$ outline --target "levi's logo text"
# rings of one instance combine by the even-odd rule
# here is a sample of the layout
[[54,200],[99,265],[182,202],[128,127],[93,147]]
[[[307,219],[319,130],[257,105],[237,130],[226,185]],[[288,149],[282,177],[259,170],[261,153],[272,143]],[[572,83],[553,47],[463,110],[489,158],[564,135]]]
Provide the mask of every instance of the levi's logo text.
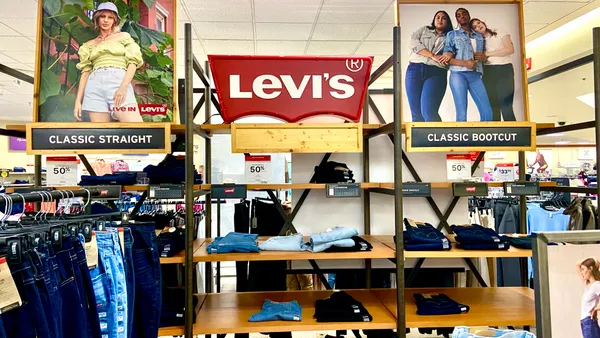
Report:
[[288,122],[296,122],[314,115],[335,115],[350,121],[359,121],[372,64],[372,57],[345,57],[287,56],[234,56],[208,55],[222,109],[222,115],[226,124],[245,116],[256,115],[266,115]]
[[468,192],[474,192],[476,191],[476,187],[467,187],[464,189]]
[[113,107],[109,107],[109,112],[134,112],[139,109],[140,114],[145,115],[166,115],[168,112],[168,104],[140,104],[136,108],[136,106]]

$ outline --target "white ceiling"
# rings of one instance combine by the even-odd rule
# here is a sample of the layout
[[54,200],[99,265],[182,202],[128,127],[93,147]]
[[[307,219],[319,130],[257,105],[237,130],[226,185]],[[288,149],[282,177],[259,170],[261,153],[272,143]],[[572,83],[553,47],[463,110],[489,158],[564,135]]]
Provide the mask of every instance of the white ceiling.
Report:
[[[179,0],[178,15],[178,76],[183,77],[183,41],[184,23],[189,22],[193,24],[193,48],[195,56],[203,62],[208,54],[335,55],[346,54],[373,55],[376,68],[390,56],[392,48],[393,0]],[[10,0],[10,6],[0,11],[0,63],[29,74],[33,73],[34,65],[35,31],[37,8],[37,0]],[[26,122],[31,120],[32,86],[23,82],[18,88],[13,83],[13,78],[0,73],[0,123]],[[538,34],[553,23],[588,4],[588,0],[556,1],[529,1],[525,3],[525,24],[526,35]],[[387,76],[378,81],[377,87],[391,88],[391,79]]]

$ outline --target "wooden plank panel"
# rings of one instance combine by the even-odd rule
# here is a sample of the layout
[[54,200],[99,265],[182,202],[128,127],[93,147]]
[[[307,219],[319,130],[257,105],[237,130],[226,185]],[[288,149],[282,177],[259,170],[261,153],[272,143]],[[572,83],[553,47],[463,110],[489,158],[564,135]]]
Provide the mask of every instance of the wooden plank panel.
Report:
[[314,124],[293,124],[289,123],[283,124],[240,124],[236,123],[231,125],[232,139],[232,153],[274,153],[281,152],[304,153],[345,153],[362,152],[362,143],[363,137],[362,124],[348,123]]
[[[206,250],[209,244],[213,242],[214,238],[207,238],[194,254],[194,262],[212,262],[235,261],[265,261],[288,260],[307,260],[311,259],[318,260],[351,259],[382,259],[395,258],[395,251],[382,243],[373,236],[364,235],[360,236],[373,245],[372,251],[334,253],[324,252],[315,253],[306,251],[299,252],[283,251],[262,251],[258,253],[234,253],[208,254]],[[258,237],[259,244],[266,241],[269,237]],[[308,241],[308,236],[304,238]]]
[[[533,290],[525,287],[489,287],[487,288],[431,288],[405,289],[405,311],[407,327],[414,328],[452,327],[457,326],[518,326],[535,325],[535,308]],[[417,310],[416,303],[413,296],[414,293],[444,293],[452,299],[462,304],[468,305],[471,309],[468,313],[457,315],[421,316],[416,314]],[[372,291],[397,318],[396,301],[396,289],[391,289]]]
[[[211,134],[227,134],[231,133],[231,124],[200,124],[200,128]],[[385,125],[383,124],[363,124],[363,132],[366,134],[371,131],[379,128]]]
[[[396,319],[378,298],[368,290],[345,290],[353,297],[362,303],[373,317],[373,322],[317,323],[313,316],[315,312],[315,300],[329,297],[333,291],[303,291],[269,292],[225,293],[208,295],[197,316],[193,334],[219,334],[236,333],[318,331],[341,329],[351,330],[358,329],[393,329],[396,325]],[[268,299],[278,302],[287,302],[296,300],[302,308],[302,321],[292,321],[248,322],[250,315],[260,312],[263,302]]]

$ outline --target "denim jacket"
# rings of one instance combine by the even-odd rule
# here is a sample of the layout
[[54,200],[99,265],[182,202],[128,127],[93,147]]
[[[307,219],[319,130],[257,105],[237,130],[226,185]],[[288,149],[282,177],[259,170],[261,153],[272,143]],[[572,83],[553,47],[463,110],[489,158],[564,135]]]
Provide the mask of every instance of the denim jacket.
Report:
[[427,26],[423,26],[411,34],[410,48],[411,52],[409,61],[413,63],[418,63],[445,68],[437,62],[427,57],[417,54],[422,50],[426,49],[436,55],[441,55],[445,45],[446,35],[437,35],[434,29],[431,29]]
[[[447,33],[444,51],[444,53],[450,52],[453,53],[456,60],[474,60],[474,52],[484,52],[484,47],[485,41],[482,35],[473,31],[470,33],[475,40],[476,44],[476,50],[474,51],[473,50],[469,35],[466,31],[461,28],[454,30]],[[470,71],[472,70],[462,66],[456,66],[452,65],[448,68],[452,71]],[[480,73],[483,73],[483,66],[481,62],[477,62],[475,70]]]

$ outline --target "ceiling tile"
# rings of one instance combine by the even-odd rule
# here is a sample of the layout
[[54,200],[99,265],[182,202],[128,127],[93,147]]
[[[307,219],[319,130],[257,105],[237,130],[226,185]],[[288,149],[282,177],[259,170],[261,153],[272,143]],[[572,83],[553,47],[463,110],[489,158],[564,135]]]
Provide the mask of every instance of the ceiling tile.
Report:
[[525,22],[528,23],[549,24],[563,17],[585,5],[584,3],[570,2],[529,2],[524,5],[524,14]]
[[[34,18],[0,18],[0,22],[11,28],[13,30],[27,37],[31,37],[35,38],[36,36],[37,20]],[[2,35],[1,32],[1,26],[0,29],[0,35]]]
[[257,54],[262,55],[303,55],[306,47],[307,41],[257,41]]
[[229,54],[250,55],[254,54],[254,41],[228,40],[204,40],[203,43],[205,47],[207,54]]
[[319,1],[313,4],[309,1],[302,1],[302,3],[287,1],[282,2],[275,0],[255,0],[255,4],[254,9],[256,22],[271,22],[294,23],[313,23],[319,9]]
[[383,16],[380,19],[378,23],[381,24],[389,24],[390,26],[394,24],[394,5],[390,5],[387,9]]
[[19,18],[17,19],[26,18],[31,18],[35,19],[37,17],[38,7],[38,2],[33,0],[3,0],[2,3],[5,4],[10,2],[10,8],[5,8],[2,10],[0,10],[0,19],[5,18]]
[[12,29],[8,26],[4,24],[3,23],[4,20],[0,19],[1,20],[0,23],[0,36],[21,36],[21,34],[16,31]]
[[356,41],[355,42],[341,41],[311,41],[308,48],[307,55],[351,55],[356,48],[360,42]]
[[35,61],[35,53],[30,51],[12,51],[4,50],[4,47],[1,48],[3,49],[2,54],[3,54],[15,60],[17,60],[23,63],[29,64],[33,64]]
[[309,39],[313,24],[300,24],[296,23],[292,24],[274,23],[256,23],[256,40],[303,40],[305,41]]
[[217,8],[188,8],[189,13],[189,17],[193,20],[197,21],[216,22],[252,22],[251,10],[250,6],[246,7]]
[[0,53],[0,62],[1,64],[10,63],[18,62],[17,59],[12,58],[2,53]]
[[369,23],[373,24],[377,21],[383,10],[379,8],[369,8],[354,6],[345,7],[340,9],[336,8],[326,7],[324,6],[319,14],[318,23]]
[[393,41],[393,25],[389,24],[377,24],[371,31],[365,40],[370,41]]
[[363,7],[384,7],[394,1],[386,0],[371,0],[367,1],[345,0],[324,0],[324,7],[348,7],[355,6],[359,5]]
[[381,55],[392,55],[393,49],[393,42],[363,42],[358,48],[355,54],[366,55],[370,56],[378,54]]
[[0,36],[0,50],[4,52],[5,51],[31,51],[31,52],[35,51],[35,43],[31,40],[25,37],[18,37]]
[[366,36],[373,25],[367,24],[317,24],[312,37],[313,40],[335,40],[333,41],[347,40],[362,41]]
[[525,31],[525,35],[527,36],[534,33],[539,30],[542,29],[548,25],[546,24],[527,23],[525,23],[524,27]]
[[249,40],[253,39],[253,30],[252,23],[226,22],[194,22],[193,25],[196,31],[200,36],[201,39],[205,39],[242,40]]

